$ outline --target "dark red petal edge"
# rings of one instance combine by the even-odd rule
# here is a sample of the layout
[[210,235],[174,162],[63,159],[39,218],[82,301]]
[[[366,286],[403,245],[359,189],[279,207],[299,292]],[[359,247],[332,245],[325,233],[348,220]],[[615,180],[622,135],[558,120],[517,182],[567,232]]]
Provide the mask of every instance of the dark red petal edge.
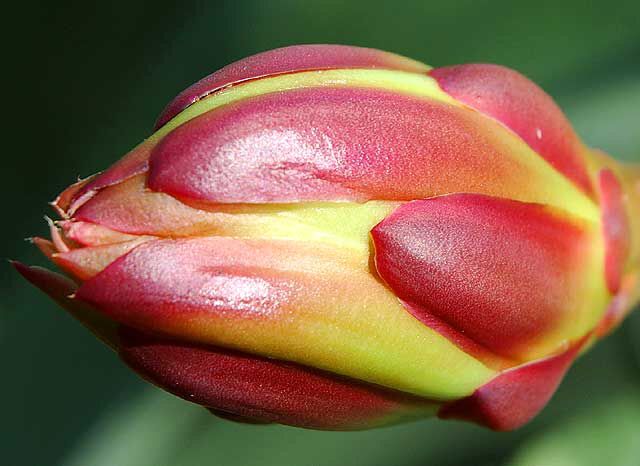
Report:
[[357,430],[388,423],[390,419],[417,417],[427,410],[434,411],[434,403],[425,399],[362,383],[291,363],[255,356],[217,347],[195,345],[158,338],[130,328],[122,328],[120,355],[127,364],[152,383],[184,399],[212,409],[215,414],[226,414],[235,420],[265,423],[273,422],[309,428],[328,430]]
[[554,356],[526,364],[506,371],[475,391],[471,396],[446,404],[440,409],[438,416],[443,419],[456,419],[474,422],[498,431],[506,431],[519,428],[533,418],[547,403],[560,383],[569,366],[578,354],[580,349],[588,339],[589,334],[564,352]]

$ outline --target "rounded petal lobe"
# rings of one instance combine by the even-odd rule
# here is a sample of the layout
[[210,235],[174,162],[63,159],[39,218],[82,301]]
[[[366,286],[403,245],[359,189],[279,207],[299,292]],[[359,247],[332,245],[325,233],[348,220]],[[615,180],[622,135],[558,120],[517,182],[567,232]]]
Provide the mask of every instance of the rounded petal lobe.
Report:
[[331,430],[349,430],[364,429],[435,413],[439,404],[420,398],[333,375],[294,364],[214,347],[206,347],[151,337],[130,329],[124,329],[120,354],[132,368],[157,385],[189,401],[215,409],[215,413],[233,413],[235,420],[251,419],[255,422],[274,422],[308,428]]
[[602,277],[602,256],[595,225],[545,206],[473,194],[454,194],[404,204],[372,230],[372,234],[376,251],[375,262],[379,274],[399,297],[410,304],[407,310],[429,326],[434,316],[462,334],[499,355],[524,360],[551,354],[568,339],[578,339],[593,327],[606,303],[607,296]]
[[423,73],[431,69],[426,65],[405,57],[391,53],[369,48],[351,46],[324,44],[293,46],[275,49],[248,57],[229,65],[197,82],[182,92],[168,104],[159,117],[155,125],[155,129],[159,128],[191,104],[223,88],[248,80],[279,74],[313,70],[348,68],[368,68],[391,69],[419,73]]
[[458,100],[496,119],[516,133],[553,166],[571,180],[587,194],[592,195],[593,190],[582,153],[585,149],[566,118],[553,99],[534,83],[519,73],[503,66],[488,64],[468,64],[432,69],[429,74],[437,80],[442,89]]

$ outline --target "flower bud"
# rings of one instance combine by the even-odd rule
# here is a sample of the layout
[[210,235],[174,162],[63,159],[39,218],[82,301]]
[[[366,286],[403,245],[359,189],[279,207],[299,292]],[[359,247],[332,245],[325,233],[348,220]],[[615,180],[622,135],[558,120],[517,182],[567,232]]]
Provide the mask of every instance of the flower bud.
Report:
[[33,242],[71,278],[16,263],[21,274],[53,297],[119,353],[125,362],[149,381],[222,417],[254,423],[279,423],[318,429],[362,429],[430,415],[470,420],[498,430],[513,429],[528,421],[546,404],[572,361],[591,344],[616,326],[636,301],[639,253],[637,172],[583,145],[558,107],[541,89],[517,72],[496,65],[474,64],[434,69],[404,57],[371,49],[330,45],[280,48],[241,60],[203,79],[177,96],[159,116],[154,134],[106,171],[71,186],[52,203],[61,218],[51,224],[51,240],[36,238]]

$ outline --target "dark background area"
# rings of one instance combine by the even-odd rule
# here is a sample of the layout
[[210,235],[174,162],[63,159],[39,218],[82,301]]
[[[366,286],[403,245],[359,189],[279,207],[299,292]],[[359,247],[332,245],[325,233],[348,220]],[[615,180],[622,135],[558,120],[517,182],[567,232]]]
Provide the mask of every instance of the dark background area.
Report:
[[[102,170],[149,134],[156,116],[170,98],[192,82],[234,60],[275,47],[299,43],[343,43],[385,49],[437,66],[468,62],[494,62],[516,68],[544,87],[567,113],[584,140],[627,160],[640,160],[640,7],[637,0],[610,2],[558,1],[404,1],[271,0],[202,2],[185,0],[144,2],[23,2],[6,11],[3,19],[5,128],[3,132],[3,257],[44,265],[46,261],[22,238],[47,234],[43,214],[51,214],[46,203],[75,179]],[[361,433],[328,433],[281,427],[244,426],[213,418],[201,410],[144,384],[76,322],[4,264],[0,308],[1,404],[0,463],[8,465],[148,466],[217,465],[381,465],[526,465],[533,466],[640,465],[640,314],[636,313],[616,332],[579,360],[544,413],[518,432],[494,433],[471,425],[433,420]]]

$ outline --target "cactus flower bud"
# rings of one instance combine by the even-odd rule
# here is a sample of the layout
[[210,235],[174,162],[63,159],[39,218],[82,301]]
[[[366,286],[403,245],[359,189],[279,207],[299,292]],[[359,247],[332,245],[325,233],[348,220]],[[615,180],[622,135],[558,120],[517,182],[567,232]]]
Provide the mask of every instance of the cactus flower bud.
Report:
[[498,430],[513,429],[528,421],[545,405],[575,357],[618,324],[637,299],[640,246],[637,172],[584,145],[552,99],[521,74],[498,65],[472,64],[435,69],[395,54],[357,47],[314,45],[277,49],[241,60],[203,79],[177,96],[160,115],[153,134],[105,172],[72,185],[52,203],[61,219],[50,222],[51,239],[32,240],[69,278],[39,268],[15,264],[23,275],[54,298],[120,354],[125,362],[149,381],[220,416],[242,421],[342,430],[367,428],[429,415],[473,421]]

